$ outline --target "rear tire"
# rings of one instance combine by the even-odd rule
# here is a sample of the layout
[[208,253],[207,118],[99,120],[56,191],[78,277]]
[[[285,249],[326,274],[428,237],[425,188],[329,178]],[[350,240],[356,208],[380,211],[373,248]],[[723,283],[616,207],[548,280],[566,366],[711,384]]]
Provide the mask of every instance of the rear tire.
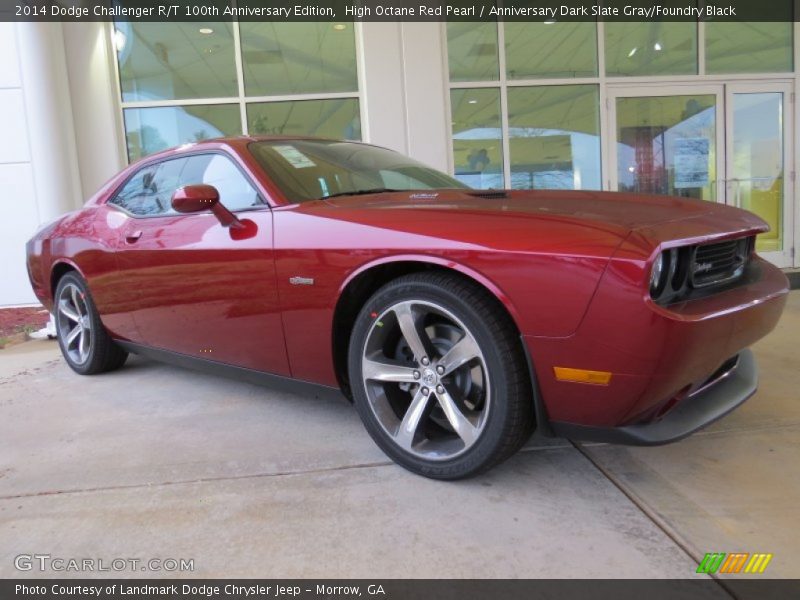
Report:
[[72,370],[82,375],[90,375],[113,370],[122,367],[126,361],[128,353],[114,343],[102,324],[97,310],[86,283],[80,275],[74,272],[66,273],[59,281],[55,294],[54,311],[58,341],[63,356]]
[[384,285],[365,303],[355,322],[349,350],[349,374],[355,406],[369,434],[390,458],[412,472],[435,479],[454,480],[471,476],[486,470],[511,456],[527,441],[534,428],[532,388],[519,335],[504,308],[485,289],[458,276],[445,273],[424,273],[405,276]]

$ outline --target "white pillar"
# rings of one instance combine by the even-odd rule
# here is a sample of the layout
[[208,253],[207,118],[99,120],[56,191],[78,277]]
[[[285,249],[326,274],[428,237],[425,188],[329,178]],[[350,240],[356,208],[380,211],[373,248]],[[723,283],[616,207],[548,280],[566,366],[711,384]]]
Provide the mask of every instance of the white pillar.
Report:
[[447,115],[449,98],[448,75],[445,71],[444,53],[448,52],[442,24],[437,22],[402,22],[401,26],[403,45],[403,66],[408,154],[419,161],[445,172],[450,172],[450,126]]
[[110,24],[101,22],[65,22],[63,26],[65,52],[76,139],[81,184],[86,199],[93,194],[109,179],[126,165],[125,144],[122,133],[122,116],[115,71],[113,62],[116,58],[109,33]]
[[79,207],[83,202],[76,152],[75,137],[61,24],[45,22],[21,22],[16,25],[22,86],[35,191],[40,220],[45,223],[64,213]]
[[450,171],[449,124],[447,115],[448,89],[443,57],[446,47],[441,23],[369,22],[360,25],[360,67],[362,92],[365,103],[363,125],[364,141],[387,147],[403,153],[445,172]]
[[359,63],[360,82],[364,104],[362,108],[362,136],[364,141],[408,154],[408,142],[406,128],[406,116],[402,53],[403,49],[400,24],[393,22],[368,22],[360,24]]

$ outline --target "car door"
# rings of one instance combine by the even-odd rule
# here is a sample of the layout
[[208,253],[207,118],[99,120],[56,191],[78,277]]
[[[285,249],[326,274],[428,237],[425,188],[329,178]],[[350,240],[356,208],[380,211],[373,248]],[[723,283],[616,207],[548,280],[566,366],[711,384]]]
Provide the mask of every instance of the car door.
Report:
[[[277,295],[272,240],[272,214],[248,178],[229,156],[220,152],[207,152],[162,161],[139,171],[111,202],[125,212],[129,219],[122,227],[116,254],[120,277],[130,294],[137,298],[137,307],[133,314],[142,342],[146,345],[191,356],[282,375],[289,374]],[[213,185],[218,189],[222,203],[241,218],[252,222],[248,236],[233,238],[231,230],[223,227],[212,213],[177,214],[171,207],[171,196],[178,187],[202,183]]]

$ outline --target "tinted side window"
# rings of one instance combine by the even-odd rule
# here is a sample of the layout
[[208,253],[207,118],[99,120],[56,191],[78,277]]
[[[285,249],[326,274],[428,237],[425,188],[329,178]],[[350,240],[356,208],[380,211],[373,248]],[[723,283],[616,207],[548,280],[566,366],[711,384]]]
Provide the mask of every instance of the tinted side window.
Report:
[[122,208],[135,215],[147,216],[174,213],[171,207],[171,198],[173,193],[181,184],[181,173],[188,159],[183,158],[170,160],[144,167],[130,179],[110,202]]
[[219,192],[221,202],[232,211],[263,205],[256,191],[242,173],[230,159],[220,154],[196,155],[186,159],[187,163],[182,174],[182,185],[201,184],[213,185]]

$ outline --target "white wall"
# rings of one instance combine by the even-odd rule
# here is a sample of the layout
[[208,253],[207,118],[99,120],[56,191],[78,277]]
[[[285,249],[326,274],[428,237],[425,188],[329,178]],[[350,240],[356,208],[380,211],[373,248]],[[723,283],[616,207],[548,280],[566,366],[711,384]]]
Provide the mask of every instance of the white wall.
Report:
[[[12,216],[0,220],[0,307],[36,303],[28,281],[25,263],[25,243],[39,226],[81,206],[90,193],[85,195],[84,188],[93,191],[120,167],[113,116],[117,111],[107,73],[110,65],[102,39],[103,26],[97,23],[67,26],[72,40],[69,53],[65,41],[65,27],[58,23],[23,22],[18,24],[0,23],[0,129],[5,135],[0,151],[0,214]],[[76,101],[80,103],[79,120],[80,131],[76,130],[73,108]],[[98,136],[108,140],[96,147],[92,145]],[[68,53],[72,60],[68,70]],[[112,126],[107,125],[111,114]]]
[[18,43],[15,24],[10,23],[0,23],[0,129],[3,133],[3,142],[0,146],[0,216],[0,276],[0,306],[31,303],[36,301],[29,284],[25,265],[25,243],[37,228],[40,219],[36,199],[24,93],[19,64]]

